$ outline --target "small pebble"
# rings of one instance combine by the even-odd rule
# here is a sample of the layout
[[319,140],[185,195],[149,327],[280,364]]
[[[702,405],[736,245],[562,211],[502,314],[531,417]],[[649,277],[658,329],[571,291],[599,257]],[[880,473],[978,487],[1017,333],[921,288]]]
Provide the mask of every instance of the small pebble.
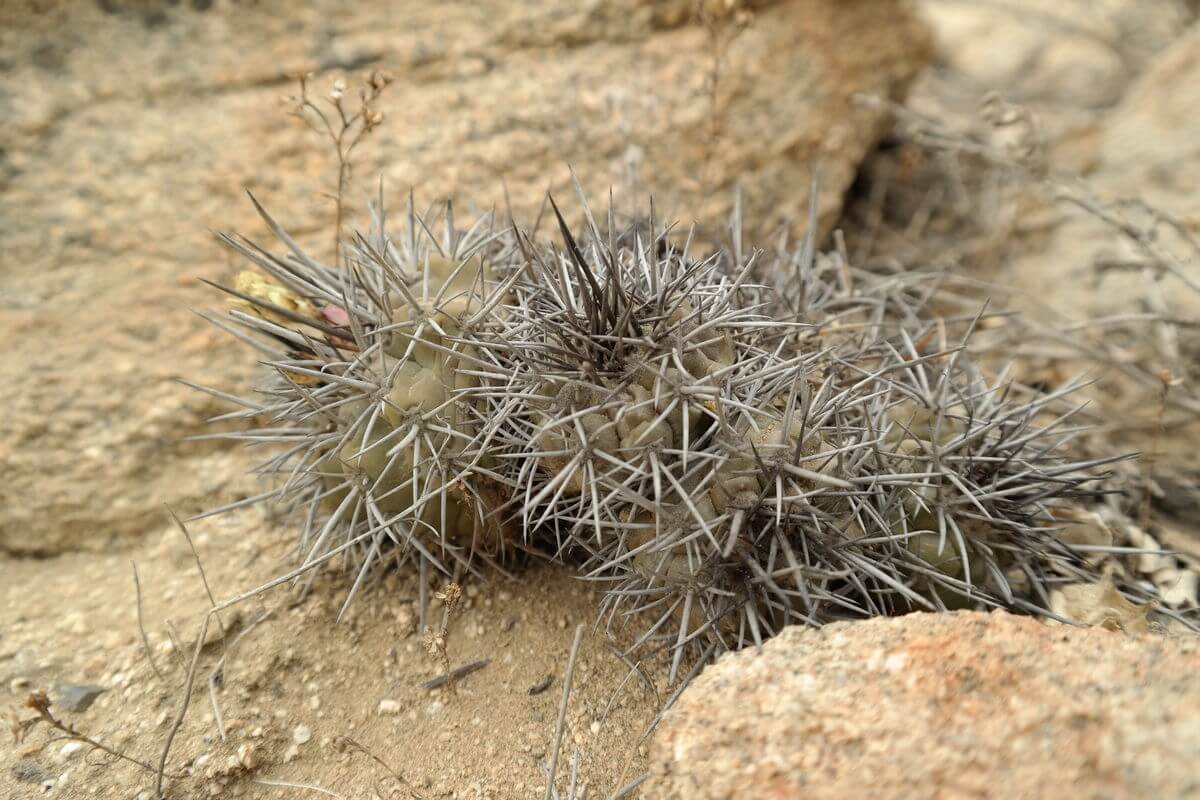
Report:
[[380,701],[378,709],[378,713],[381,715],[391,715],[398,714],[401,709],[400,703],[393,699],[385,699]]
[[312,736],[311,730],[308,726],[301,724],[302,725],[297,725],[293,732],[293,740],[297,745],[301,745],[305,744],[311,740]]
[[59,753],[59,760],[65,760],[84,748],[84,743],[77,741],[69,741],[63,745]]
[[98,697],[106,691],[105,687],[84,685],[65,684],[59,687],[57,694],[56,704],[65,711],[77,713],[85,711],[93,704]]
[[18,781],[29,783],[40,783],[49,777],[45,769],[34,762],[29,760],[19,760],[11,768],[9,774]]

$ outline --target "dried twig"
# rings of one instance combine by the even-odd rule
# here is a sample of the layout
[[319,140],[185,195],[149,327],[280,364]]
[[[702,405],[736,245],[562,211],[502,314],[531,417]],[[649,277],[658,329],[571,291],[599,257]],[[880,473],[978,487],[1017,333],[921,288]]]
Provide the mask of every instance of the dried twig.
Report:
[[424,632],[422,642],[424,648],[429,654],[438,659],[447,678],[445,682],[452,694],[456,691],[455,676],[450,668],[447,645],[447,641],[450,619],[457,606],[462,594],[461,588],[456,582],[451,582],[443,589],[435,594],[435,597],[443,602],[444,606],[442,621],[438,631],[428,626]]
[[208,692],[216,726],[221,740],[225,741],[227,737],[222,713],[216,695],[217,684],[227,677],[226,670],[229,660],[230,653],[245,636],[274,613],[274,609],[269,609],[261,612],[257,617],[238,632],[228,646],[222,641],[222,654],[210,672],[208,680]]
[[1158,424],[1154,431],[1150,452],[1143,460],[1145,473],[1144,478],[1144,487],[1139,515],[1139,524],[1142,530],[1149,530],[1154,469],[1159,456],[1159,448],[1163,430],[1163,421],[1167,408],[1167,399],[1173,380],[1170,371],[1163,369],[1160,374],[1162,386],[1157,420]]
[[177,662],[180,668],[186,668],[186,662],[184,659],[182,641],[172,621],[168,619],[165,622],[168,637],[172,645],[171,653]]
[[[211,606],[215,609],[217,603],[208,580],[200,557],[188,530],[182,521],[169,506],[165,506],[167,511],[187,542],[196,565]],[[216,619],[223,636],[225,635],[225,629],[221,617],[217,614]]]
[[183,694],[179,710],[168,732],[159,761],[155,786],[155,795],[160,798],[164,797],[162,785],[166,764],[173,741],[184,720],[189,706],[197,669],[211,618],[217,613],[217,609],[212,609],[205,617],[195,644],[192,658],[185,683]]
[[712,57],[707,78],[707,86],[709,94],[709,136],[706,142],[702,174],[704,194],[713,193],[712,178],[712,168],[715,162],[716,149],[721,137],[723,117],[720,106],[720,86],[722,71],[728,48],[733,42],[749,25],[753,18],[752,13],[740,0],[713,2],[709,0],[698,0],[695,12],[697,19],[706,30],[709,40],[708,48]]
[[585,628],[584,624],[578,624],[575,630],[574,637],[568,660],[563,682],[563,692],[558,713],[551,755],[546,794],[546,800],[551,800],[554,793],[554,784],[565,726],[567,708],[573,680],[573,675],[577,657],[582,641]]
[[620,800],[628,796],[644,782],[649,777],[648,773],[644,773],[623,785],[610,796],[609,800]]
[[419,800],[423,797],[411,784],[403,775],[395,770],[380,757],[360,743],[352,738],[343,736],[339,738],[340,742],[352,746],[368,756],[381,766],[399,783],[407,790],[412,797]]
[[429,690],[439,688],[449,683],[458,681],[461,678],[485,667],[489,664],[491,659],[481,659],[458,667],[451,671],[438,676],[419,685],[419,688]]
[[141,586],[136,563],[131,560],[131,564],[135,586],[137,618],[138,626],[141,639],[147,659],[153,671],[159,680],[163,680],[163,676],[156,663],[144,626],[142,596]]
[[50,709],[52,704],[46,692],[41,689],[30,694],[24,705],[36,712],[38,716],[28,720],[13,723],[13,733],[19,742],[36,723],[45,723],[64,734],[64,736],[53,738],[42,744],[43,748],[52,742],[64,739],[79,741],[121,760],[134,764],[151,773],[159,771],[149,764],[110,747],[83,733],[73,726],[57,718]]
[[327,137],[333,145],[337,160],[336,208],[335,219],[334,264],[342,265],[342,242],[344,215],[344,196],[350,176],[353,152],[363,138],[382,123],[384,114],[373,106],[392,80],[390,75],[378,70],[370,73],[359,93],[360,109],[351,113],[343,104],[347,86],[344,79],[336,79],[326,101],[333,113],[328,113],[314,102],[307,91],[311,73],[299,77],[300,95],[283,98],[291,107],[291,114],[303,120],[310,129]]
[[315,785],[257,778],[253,780],[255,784],[274,787],[310,790],[330,797],[339,798],[339,800],[344,800],[344,796],[327,789]]

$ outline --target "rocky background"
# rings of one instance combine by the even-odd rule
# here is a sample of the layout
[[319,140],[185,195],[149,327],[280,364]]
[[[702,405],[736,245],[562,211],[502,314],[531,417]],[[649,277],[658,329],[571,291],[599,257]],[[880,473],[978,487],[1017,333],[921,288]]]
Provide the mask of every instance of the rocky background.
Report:
[[252,190],[293,234],[330,252],[338,165],[330,144],[289,114],[281,97],[298,92],[296,76],[314,71],[314,90],[323,97],[343,74],[352,99],[365,71],[386,70],[395,80],[376,108],[388,121],[358,150],[347,216],[358,219],[378,177],[398,205],[412,189],[422,207],[454,198],[462,215],[505,206],[505,188],[516,217],[532,225],[548,188],[574,206],[570,167],[596,202],[606,204],[610,186],[632,198],[652,193],[662,214],[723,224],[739,185],[749,218],[768,228],[788,218],[803,224],[814,165],[823,164],[822,220],[830,227],[858,164],[884,133],[884,116],[852,104],[856,92],[899,97],[931,57],[928,32],[896,1],[753,3],[736,14],[719,3],[701,17],[691,1],[598,3],[554,2],[379,3],[10,3],[1,41],[0,110],[6,121],[0,140],[3,278],[0,318],[13,345],[0,356],[12,381],[2,431],[0,551],[21,555],[108,548],[138,536],[162,517],[162,502],[190,512],[246,486],[236,454],[182,441],[221,407],[171,382],[173,377],[231,385],[248,374],[230,339],[188,311],[218,303],[197,278],[227,279],[235,266],[213,237],[213,230],[266,231],[242,192]]
[[[354,224],[378,181],[397,203],[412,189],[422,206],[452,195],[463,217],[510,203],[518,219],[535,219],[547,188],[573,205],[569,164],[595,202],[652,195],[664,216],[701,221],[716,236],[738,189],[757,229],[804,225],[814,165],[822,165],[821,230],[843,229],[857,254],[919,266],[953,250],[943,266],[1018,288],[1012,302],[1030,313],[1082,319],[1153,311],[1196,320],[1200,259],[1183,235],[1163,234],[1156,244],[1179,256],[1183,278],[1094,266],[1139,256],[1126,235],[1001,173],[958,174],[936,159],[906,174],[911,143],[872,95],[984,140],[998,134],[978,112],[989,91],[1031,115],[1043,164],[1081,176],[1102,197],[1139,196],[1170,213],[1184,234],[1199,235],[1200,36],[1194,3],[1172,0],[1081,2],[840,0],[392,3],[104,0],[93,2],[9,2],[0,31],[0,352],[4,389],[0,428],[0,702],[17,707],[34,688],[47,688],[62,719],[116,750],[155,765],[176,715],[201,612],[289,568],[288,530],[255,510],[193,525],[190,544],[169,522],[164,503],[185,515],[255,493],[251,452],[188,439],[223,406],[176,383],[181,378],[237,389],[253,379],[249,358],[196,314],[222,302],[199,279],[226,280],[238,269],[211,232],[267,233],[243,192],[248,188],[305,244],[331,254],[337,163],[328,142],[285,112],[298,75],[311,71],[314,94],[343,76],[352,94],[365,72],[385,69],[395,80],[375,106],[385,119],[357,150],[345,213]],[[643,797],[805,796],[848,796],[870,784],[878,797],[1053,797],[1069,784],[1085,797],[1198,796],[1200,656],[1192,639],[1051,627],[994,614],[872,622],[782,636],[760,653],[734,654],[703,673],[651,737],[643,737],[672,688],[633,676],[598,636],[588,638],[569,708],[560,787],[576,752],[589,797],[607,796],[649,771]],[[336,627],[340,576],[322,577],[308,603],[293,609],[268,595],[227,614],[203,651],[200,687],[170,753],[170,797],[294,797],[325,791],[348,797],[541,797],[571,631],[595,613],[586,589],[567,575],[539,567],[470,590],[448,644],[454,663],[490,660],[452,693],[419,687],[440,669],[420,649],[411,576],[392,576]],[[1200,566],[1196,416],[1186,404],[1198,355],[1184,325],[1150,331],[1148,347],[1121,356],[1179,377],[1165,437],[1155,389],[1116,367],[1103,373],[1138,425],[1111,434],[1158,456],[1154,534]],[[0,795],[151,798],[149,771],[39,731],[0,752]],[[929,226],[915,228],[912,214],[930,196]]]

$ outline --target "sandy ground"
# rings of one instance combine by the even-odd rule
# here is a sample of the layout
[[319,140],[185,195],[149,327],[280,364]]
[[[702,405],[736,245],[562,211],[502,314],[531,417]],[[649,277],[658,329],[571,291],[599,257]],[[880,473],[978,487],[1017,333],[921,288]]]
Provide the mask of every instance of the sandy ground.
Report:
[[[201,686],[171,749],[168,771],[190,774],[169,782],[172,797],[293,797],[324,790],[345,797],[540,797],[575,626],[587,623],[569,704],[560,773],[568,776],[572,754],[579,753],[581,782],[603,797],[642,771],[645,751],[641,736],[661,698],[606,647],[604,631],[592,632],[596,606],[587,588],[560,569],[536,565],[518,569],[514,577],[466,582],[463,601],[448,623],[447,650],[452,667],[487,659],[488,665],[456,681],[452,690],[418,687],[441,672],[440,664],[423,649],[417,630],[415,579],[390,571],[336,622],[348,582],[335,573],[321,577],[299,605],[283,590],[270,591],[221,614],[225,637],[212,628],[197,669]],[[52,701],[63,684],[109,686],[86,712],[61,715],[80,731],[134,758],[156,764],[179,708],[189,660],[208,597],[187,540],[168,522],[144,546],[113,556],[82,555],[4,563],[0,688],[6,706],[20,703],[31,688],[49,687]],[[0,749],[0,772],[13,797],[42,796],[42,780],[57,780],[54,795],[67,797],[148,797],[155,777],[145,769],[95,753],[75,752],[40,729],[23,746]],[[289,568],[286,533],[251,510],[189,526],[213,596],[222,601]],[[144,625],[158,675],[140,638],[132,562],[136,562],[143,596]],[[211,694],[203,688],[222,656],[225,664]],[[269,788],[270,781],[311,785],[314,789]],[[215,698],[226,735],[222,741],[211,698]],[[401,784],[362,747],[403,777]],[[434,625],[441,617],[436,599],[430,613]]]

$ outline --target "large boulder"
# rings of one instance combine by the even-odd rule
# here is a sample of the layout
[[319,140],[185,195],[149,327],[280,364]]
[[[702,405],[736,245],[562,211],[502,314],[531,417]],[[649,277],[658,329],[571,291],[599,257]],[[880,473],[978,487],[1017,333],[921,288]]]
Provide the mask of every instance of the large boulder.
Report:
[[[1096,125],[1090,138],[1092,145],[1086,164],[1091,210],[1064,203],[1046,248],[1035,251],[1017,263],[1018,281],[1043,302],[1072,317],[1127,313],[1162,303],[1166,316],[1189,319],[1200,312],[1200,204],[1194,188],[1200,179],[1200,162],[1192,122],[1200,113],[1200,25],[1194,25],[1165,50],[1129,88],[1119,104]],[[1131,269],[1134,263],[1147,261],[1141,247],[1119,229],[1120,224],[1144,235],[1144,242],[1179,274],[1159,274],[1155,268]],[[1134,202],[1138,200],[1171,217],[1172,223],[1164,225]],[[1155,298],[1151,277],[1161,279],[1161,298]],[[1088,288],[1086,306],[1081,308],[1081,286]],[[1094,211],[1101,208],[1114,222],[1106,222]]]
[[[1175,38],[1194,13],[1187,0],[1040,0],[1010,0],[972,3],[959,0],[920,0],[918,8],[931,27],[938,45],[940,67],[936,77],[956,82],[962,96],[979,95],[990,90],[1002,91],[1009,100],[1040,108],[1096,110],[1113,106],[1133,79]],[[1071,116],[1077,122],[1082,115]]]
[[327,256],[332,251],[334,162],[328,143],[284,112],[278,97],[296,91],[292,74],[315,69],[314,92],[326,93],[335,75],[348,70],[351,97],[361,72],[385,69],[397,79],[377,105],[386,121],[357,151],[347,215],[355,220],[378,174],[395,200],[415,186],[421,205],[457,196],[462,213],[503,205],[505,182],[519,220],[532,221],[548,187],[569,206],[570,163],[595,201],[605,204],[609,187],[653,191],[661,214],[720,223],[740,183],[749,221],[766,227],[788,218],[803,221],[814,164],[825,167],[820,220],[828,226],[861,158],[880,137],[883,117],[852,102],[855,92],[899,97],[930,55],[927,34],[901,0],[710,3],[702,24],[691,0],[596,2],[498,0],[448,6],[438,3],[173,3],[103,0],[9,4],[0,36],[0,290],[0,362],[5,388],[0,430],[0,552],[47,555],[67,548],[108,546],[161,518],[163,501],[185,512],[258,489],[242,474],[248,455],[206,443],[182,443],[223,405],[170,383],[178,375],[240,391],[247,387],[252,359],[186,309],[213,307],[222,301],[195,279],[229,279],[237,267],[210,235],[209,228],[266,234],[240,190],[248,186],[302,242]]
[[1200,757],[1200,638],[1136,637],[1095,628],[1056,627],[1010,615],[960,612],[834,624],[819,630],[789,627],[758,651],[746,650],[725,656],[701,673],[665,717],[653,744],[646,800],[738,798],[974,798],[1182,798],[1200,795],[1195,765]]

